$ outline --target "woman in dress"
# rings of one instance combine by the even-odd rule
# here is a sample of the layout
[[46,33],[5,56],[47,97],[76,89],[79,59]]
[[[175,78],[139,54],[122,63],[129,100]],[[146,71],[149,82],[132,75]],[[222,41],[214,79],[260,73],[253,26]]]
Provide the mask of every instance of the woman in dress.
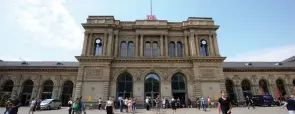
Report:
[[128,100],[128,111],[132,111],[132,99],[130,97]]
[[114,114],[114,103],[111,97],[110,96],[106,103],[106,107],[105,107],[107,114]]

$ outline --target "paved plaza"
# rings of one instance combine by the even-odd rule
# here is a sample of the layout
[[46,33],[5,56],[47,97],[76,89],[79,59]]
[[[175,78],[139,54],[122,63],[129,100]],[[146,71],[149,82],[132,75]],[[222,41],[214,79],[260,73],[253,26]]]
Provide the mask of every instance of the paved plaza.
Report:
[[[288,114],[287,110],[286,109],[282,109],[278,107],[256,107],[256,109],[254,110],[252,109],[248,110],[248,109],[244,107],[241,107],[237,108],[233,108],[232,113],[233,114]],[[191,109],[178,109],[176,114],[218,114],[217,110],[216,108],[208,110],[207,112],[199,111],[198,110],[194,108],[189,108]],[[68,114],[67,109],[68,108],[63,108],[59,110],[42,111],[33,113],[35,114]],[[87,110],[87,114],[105,114],[107,113],[103,110],[99,111],[100,110]],[[139,109],[137,114],[156,114],[156,112],[152,111],[146,111],[142,109]],[[20,109],[19,114],[28,114],[28,107],[23,107],[21,108]],[[168,109],[161,114],[172,114],[171,109]],[[128,114],[126,113],[120,113],[117,109],[115,113],[116,114]],[[5,109],[4,108],[0,108],[0,113],[3,113]]]

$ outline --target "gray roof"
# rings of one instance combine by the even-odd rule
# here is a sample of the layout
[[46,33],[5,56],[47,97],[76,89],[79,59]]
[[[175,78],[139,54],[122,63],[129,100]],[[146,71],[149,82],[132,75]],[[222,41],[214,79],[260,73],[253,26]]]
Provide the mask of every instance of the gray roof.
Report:
[[2,61],[4,62],[0,62],[0,67],[14,67],[23,66],[38,67],[77,67],[79,66],[79,62],[59,61],[25,61],[27,62],[19,61]]
[[[77,67],[79,66],[79,62],[72,62],[54,61],[29,61],[25,62],[19,61],[2,61],[4,62],[0,62],[0,67],[21,67],[19,66],[27,67],[25,66],[32,67]],[[223,65],[224,68],[295,68],[295,62],[224,62]]]
[[295,56],[293,56],[289,58],[281,62],[295,62]]

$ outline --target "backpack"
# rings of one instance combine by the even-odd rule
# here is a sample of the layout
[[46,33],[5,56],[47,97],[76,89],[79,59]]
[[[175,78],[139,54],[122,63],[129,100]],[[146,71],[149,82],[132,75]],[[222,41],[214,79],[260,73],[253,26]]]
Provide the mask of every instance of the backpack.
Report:
[[79,103],[75,103],[73,107],[74,112],[75,111],[78,111],[80,108]]

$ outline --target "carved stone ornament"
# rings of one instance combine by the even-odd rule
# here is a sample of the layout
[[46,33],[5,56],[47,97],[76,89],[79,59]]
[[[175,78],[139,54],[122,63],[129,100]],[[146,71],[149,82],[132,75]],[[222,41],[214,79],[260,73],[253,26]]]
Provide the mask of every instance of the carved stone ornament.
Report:
[[202,69],[201,72],[201,77],[215,77],[215,73],[213,69]]
[[100,69],[90,69],[86,71],[86,79],[102,79],[102,77],[103,77]]

